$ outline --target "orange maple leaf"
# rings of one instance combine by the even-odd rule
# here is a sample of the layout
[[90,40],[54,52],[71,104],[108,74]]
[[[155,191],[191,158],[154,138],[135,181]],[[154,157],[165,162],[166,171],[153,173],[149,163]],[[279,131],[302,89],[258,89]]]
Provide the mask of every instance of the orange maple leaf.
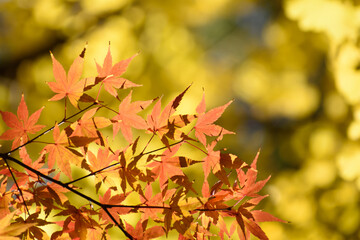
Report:
[[[118,194],[113,196],[111,196],[111,188],[109,188],[104,195],[105,196],[99,196],[99,202],[104,205],[120,205],[126,198],[129,194],[129,193]],[[128,214],[130,212],[131,208],[125,207],[107,207],[109,212],[116,219],[118,215]],[[102,219],[103,219],[107,222],[112,223],[113,221],[106,212],[102,209],[100,211],[100,215]]]
[[[176,189],[170,189],[165,192],[164,195],[161,192],[156,194],[153,197],[153,192],[151,184],[148,183],[145,188],[144,195],[144,196],[139,195],[140,200],[144,205],[151,206],[160,206],[167,207],[168,205],[164,203],[176,192]],[[163,211],[161,208],[142,208],[141,211],[142,212],[141,217],[142,221],[150,218],[156,221],[161,221],[157,214]]]
[[101,82],[104,84],[105,90],[115,97],[117,97],[117,90],[115,89],[126,89],[128,88],[142,86],[137,84],[136,84],[124,78],[120,78],[120,77],[126,70],[128,66],[131,61],[137,54],[136,54],[129,58],[121,61],[117,63],[114,65],[112,65],[112,57],[110,49],[110,45],[109,44],[108,52],[104,60],[102,68],[97,62],[96,64],[98,73],[100,78],[105,79]]
[[[267,240],[269,239],[261,228],[258,223],[261,222],[270,222],[268,221],[274,222],[274,221],[278,222],[287,223],[288,222],[273,216],[269,213],[260,210],[256,210],[250,211],[265,197],[260,195],[260,197],[252,199],[244,203],[236,210],[231,210],[227,212],[222,212],[222,216],[228,216],[235,217],[236,221],[232,223],[230,229],[234,229],[237,228],[237,232],[240,239],[250,239],[250,233],[262,240]],[[232,230],[229,232],[233,232]]]
[[208,151],[207,155],[203,160],[203,169],[205,178],[206,180],[208,176],[212,169],[214,173],[220,171],[221,168],[220,163],[220,151],[214,151],[214,148],[217,142],[215,141],[214,141],[209,145],[207,147],[207,151]]
[[12,223],[11,225],[11,221],[15,214],[15,212],[13,212],[9,214],[0,219],[0,239],[8,240],[19,239],[21,239],[16,237],[17,236],[24,232],[29,228],[35,225],[34,223]]
[[202,100],[198,106],[197,106],[196,110],[198,114],[198,119],[194,128],[195,128],[195,135],[204,146],[206,146],[206,139],[205,135],[212,136],[218,136],[220,140],[223,134],[235,134],[225,129],[220,126],[213,124],[223,113],[226,108],[233,102],[231,101],[230,101],[226,104],[222,106],[213,109],[205,113],[206,107],[205,98],[205,94],[203,94],[203,96]]
[[[47,175],[53,171],[53,169],[47,168],[43,168],[43,167],[45,163],[45,158],[44,153],[41,154],[37,160],[33,162],[28,153],[25,146],[22,146],[19,152],[20,157],[23,161],[23,163],[32,168],[35,169],[44,174]],[[32,179],[33,180],[38,180],[38,176],[32,172],[27,169],[24,170],[28,173],[28,178],[27,182],[30,182],[31,177]]]
[[157,101],[151,113],[147,116],[148,132],[159,135],[158,136],[162,141],[170,150],[168,138],[177,140],[183,138],[189,138],[181,131],[177,129],[185,126],[195,119],[197,117],[194,115],[177,115],[173,116],[182,99],[184,95],[191,85],[190,85],[180,94],[176,98],[171,101],[164,107],[163,111],[161,111],[161,98]]
[[89,139],[96,139],[100,138],[98,129],[107,127],[111,124],[110,120],[104,117],[94,117],[95,113],[97,112],[99,108],[93,108],[84,113],[82,117],[77,121],[70,125],[70,126],[73,130],[73,131],[69,137],[71,138],[76,137],[84,137]]
[[82,74],[83,68],[84,58],[86,47],[85,47],[79,56],[75,59],[70,68],[67,75],[62,65],[57,61],[52,53],[51,54],[53,65],[53,73],[55,78],[55,82],[47,82],[47,83],[53,92],[58,93],[53,97],[48,101],[55,101],[60,100],[66,97],[69,99],[73,106],[77,107],[78,101],[83,94],[85,85],[85,80],[80,78]]
[[160,237],[161,236],[165,234],[165,233],[164,229],[160,226],[154,226],[150,228],[147,228],[147,224],[148,220],[144,220],[146,221],[138,221],[138,222],[135,227],[135,228],[126,222],[126,230],[132,235],[134,239],[141,240],[147,240]]
[[101,186],[102,182],[106,182],[107,186],[113,186],[116,184],[114,180],[119,176],[117,168],[107,169],[109,170],[98,172],[96,171],[98,171],[107,167],[112,163],[118,161],[119,155],[119,150],[114,153],[110,152],[109,148],[99,148],[96,157],[95,154],[90,151],[87,152],[88,156],[90,171],[92,172],[97,172],[96,177],[95,182],[96,180],[96,187]]
[[117,115],[111,119],[113,123],[113,135],[114,139],[120,129],[125,138],[128,142],[132,142],[133,138],[131,127],[138,129],[146,129],[147,127],[146,121],[141,117],[137,115],[138,112],[144,109],[152,102],[151,100],[147,101],[141,101],[131,102],[132,91],[123,99],[119,106],[119,111]]
[[23,94],[17,111],[17,116],[10,112],[6,112],[0,111],[2,118],[8,127],[12,128],[3,133],[0,137],[0,139],[5,140],[14,140],[12,144],[12,149],[14,149],[22,144],[25,144],[28,140],[28,134],[33,134],[41,130],[46,125],[35,125],[39,118],[42,111],[44,107],[38,110],[29,117],[28,109],[26,104],[24,100],[24,96]]
[[253,197],[257,197],[260,195],[256,194],[263,188],[270,178],[272,176],[269,176],[265,179],[260,181],[256,181],[258,171],[256,166],[258,157],[259,157],[260,151],[259,151],[255,157],[250,167],[245,173],[242,168],[236,169],[237,175],[239,182],[239,188],[234,189],[234,194],[235,198],[240,199],[241,199],[245,196]]
[[155,175],[155,177],[159,176],[159,181],[161,189],[162,190],[167,186],[166,183],[171,177],[178,175],[184,175],[183,171],[181,170],[179,161],[179,157],[173,157],[173,156],[179,149],[181,144],[178,144],[166,150],[163,154],[160,161],[154,161],[147,165],[149,167],[153,167],[152,171]]
[[72,180],[71,168],[70,163],[75,163],[73,164],[79,165],[83,156],[78,152],[74,150],[67,147],[68,143],[68,137],[64,131],[59,132],[61,131],[56,123],[53,131],[53,135],[55,143],[53,144],[49,144],[42,150],[49,153],[48,160],[48,164],[49,168],[53,167],[56,160],[58,168],[67,176]]

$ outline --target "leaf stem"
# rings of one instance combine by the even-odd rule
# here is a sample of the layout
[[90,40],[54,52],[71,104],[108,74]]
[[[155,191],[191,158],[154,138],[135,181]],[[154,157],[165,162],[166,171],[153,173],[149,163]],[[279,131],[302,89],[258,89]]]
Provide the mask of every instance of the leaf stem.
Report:
[[195,145],[187,141],[184,142],[199,150],[205,154],[208,155],[208,153],[202,149]]
[[149,140],[140,154],[141,155],[145,154],[144,153],[144,152],[154,137],[155,135],[155,134],[154,132]]
[[98,100],[100,93],[103,83],[104,82],[101,82],[97,96],[95,102],[100,102]]

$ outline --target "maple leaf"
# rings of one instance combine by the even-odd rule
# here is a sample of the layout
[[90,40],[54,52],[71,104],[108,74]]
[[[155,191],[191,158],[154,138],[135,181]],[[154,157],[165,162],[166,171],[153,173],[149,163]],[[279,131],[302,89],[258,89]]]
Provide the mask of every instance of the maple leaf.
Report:
[[169,143],[167,137],[174,139],[182,138],[191,139],[183,133],[177,129],[185,126],[197,117],[194,115],[180,115],[172,116],[175,112],[181,101],[184,95],[191,85],[190,85],[180,94],[173,100],[168,103],[161,112],[161,98],[157,101],[151,113],[147,116],[148,132],[158,135],[162,142],[169,148]]
[[20,225],[27,224],[34,224],[19,236],[22,239],[49,239],[49,237],[47,234],[41,227],[53,223],[47,221],[40,218],[39,219],[40,212],[35,212],[37,213],[33,213],[25,218],[25,220],[23,217],[19,217],[14,221],[18,224],[22,224]]
[[[176,189],[170,189],[165,192],[164,197],[161,192],[156,194],[153,197],[153,191],[151,186],[152,185],[148,183],[146,186],[144,193],[144,196],[139,195],[140,199],[140,201],[144,204],[142,205],[153,206],[160,206],[164,207],[168,206],[164,203],[175,193]],[[156,221],[161,221],[159,217],[158,218],[157,213],[161,212],[164,210],[157,208],[142,208],[141,211],[142,212],[141,219],[145,220],[150,218]]]
[[69,137],[74,144],[77,145],[81,144],[80,145],[84,144],[86,145],[95,140],[96,140],[96,142],[100,144],[102,140],[102,136],[98,129],[107,127],[111,124],[110,120],[104,117],[94,117],[94,115],[98,110],[100,108],[93,108],[83,114],[83,116],[77,121],[70,125],[70,126],[73,130]]
[[[63,205],[63,203],[67,201],[67,196],[63,193],[69,192],[69,190],[53,182],[47,182],[46,185],[46,190],[59,205]],[[60,175],[60,173],[59,173],[52,178],[59,181]],[[60,202],[58,201],[59,199],[60,201]]]
[[220,163],[220,151],[214,151],[214,148],[217,142],[215,141],[214,140],[211,144],[206,147],[207,151],[208,152],[206,157],[203,160],[203,169],[205,178],[206,180],[208,176],[211,171],[216,172],[220,171],[221,168]]
[[194,219],[193,215],[189,214],[186,214],[186,216],[184,216],[178,204],[182,194],[181,190],[179,194],[173,194],[175,195],[170,201],[170,208],[164,209],[163,215],[164,214],[165,215],[164,220],[164,227],[167,233],[170,229],[174,229],[180,234],[184,236],[188,239],[192,239],[193,237],[190,233],[190,231],[189,231],[191,227],[194,223]]
[[101,226],[95,220],[91,218],[91,215],[97,215],[97,212],[91,209],[88,209],[84,207],[77,208],[77,207],[71,205],[68,201],[65,206],[66,208],[55,215],[56,216],[69,216],[63,221],[59,221],[55,223],[62,227],[62,231],[56,232],[52,235],[52,239],[58,239],[53,235],[61,235],[64,233],[68,233],[72,240],[73,239],[85,240],[89,238],[87,238],[88,228],[92,228]]
[[32,223],[21,223],[11,224],[11,220],[13,217],[15,213],[16,212],[13,212],[0,219],[0,238],[6,240],[20,240],[20,238],[16,237],[29,228],[35,225]]
[[140,194],[143,194],[141,185],[139,184],[139,180],[142,181],[151,181],[152,179],[153,178],[147,176],[142,172],[140,170],[137,166],[137,161],[138,163],[139,158],[134,159],[136,158],[127,157],[125,151],[123,151],[120,155],[120,163],[121,167],[119,169],[118,173],[120,177],[120,186],[124,193],[126,191],[126,187],[129,186]]
[[[109,166],[111,162],[115,162],[118,160],[119,156],[119,151],[116,151],[113,155],[108,148],[104,148],[104,149],[99,148],[96,156],[90,151],[86,152],[88,153],[89,166],[91,171],[94,172],[105,168]],[[118,177],[118,173],[113,171],[117,170],[116,169],[112,169],[109,171],[102,171],[96,174],[96,178],[97,184],[95,185],[100,187],[101,182],[105,182],[110,186],[115,186],[115,181],[112,179],[117,179],[111,176]]]
[[[99,202],[104,205],[120,205],[126,198],[129,194],[130,193],[119,194],[112,196],[111,195],[111,188],[110,188],[105,192],[104,196],[99,196]],[[126,214],[130,212],[131,208],[125,207],[117,207],[113,206],[115,207],[106,207],[112,216],[116,216]],[[100,213],[102,219],[109,223],[110,223],[114,222],[102,208],[99,213]]]
[[11,213],[10,212],[9,206],[11,199],[11,194],[8,194],[7,189],[6,191],[7,183],[7,178],[4,176],[2,176],[0,180],[1,181],[0,186],[0,219]]
[[119,105],[119,111],[117,115],[111,119],[113,123],[113,135],[114,139],[120,129],[125,138],[128,142],[132,142],[133,137],[131,127],[138,129],[146,129],[147,127],[146,121],[141,117],[137,115],[138,112],[145,109],[152,101],[151,100],[147,101],[141,101],[131,102],[132,90],[122,101]]
[[253,210],[251,212],[256,222],[266,222],[275,221],[279,222],[288,223],[287,221],[280,219],[267,212],[265,212],[261,210]]
[[110,49],[110,45],[109,44],[108,52],[104,60],[102,68],[97,62],[96,64],[97,70],[99,77],[103,79],[101,84],[104,84],[105,90],[115,97],[117,97],[117,90],[115,89],[126,89],[128,88],[142,86],[137,84],[136,84],[126,79],[120,77],[126,70],[128,66],[131,61],[137,54],[136,54],[129,58],[125,60],[123,60],[119,62],[114,65],[112,65],[112,57]]
[[269,240],[265,233],[258,224],[258,222],[262,222],[275,221],[284,223],[288,222],[278,218],[277,218],[270,214],[266,212],[259,210],[250,210],[260,202],[263,197],[260,197],[255,199],[250,200],[244,203],[236,210],[232,210],[227,212],[223,212],[222,215],[227,216],[235,217],[237,222],[233,222],[231,228],[235,228],[235,224],[238,224],[237,229],[238,227],[238,234],[240,239],[249,239],[250,233],[262,240]]
[[[262,240],[267,240],[268,238],[264,232],[258,224],[258,222],[275,221],[286,223],[286,221],[275,217],[269,213],[258,210],[253,210],[254,207],[258,205],[261,200],[268,196],[267,195],[263,196],[258,195],[257,192],[260,191],[269,179],[269,177],[264,180],[256,182],[257,174],[256,166],[259,153],[258,152],[249,168],[245,166],[247,169],[246,174],[242,168],[236,170],[238,177],[238,184],[234,184],[232,191],[225,190],[221,190],[217,193],[222,195],[224,201],[233,200],[243,200],[245,196],[252,198],[247,200],[240,205],[236,211],[234,207],[230,210],[225,212],[221,212],[221,215],[235,217],[236,221],[232,224],[231,229],[237,229],[237,232],[240,239],[249,239],[251,233],[252,234]],[[222,226],[222,232],[228,233],[227,232],[226,226]],[[230,235],[234,230],[230,230]],[[203,187],[203,191],[207,189]],[[212,198],[209,202],[213,200]]]
[[[209,189],[209,185],[207,180],[205,179],[204,184],[203,182],[202,193],[204,198],[208,198],[204,205],[205,210],[206,209],[229,209],[229,206],[224,203],[227,195],[229,194],[227,193],[217,192],[216,187],[216,183],[212,189]],[[220,216],[220,211],[206,211],[202,213],[206,215],[201,217],[203,218],[210,217],[212,222],[216,225],[218,221]],[[222,184],[220,180],[218,186],[220,188]],[[208,224],[202,224],[205,226]]]
[[177,144],[169,149],[165,150],[162,156],[160,161],[155,161],[148,164],[147,166],[153,168],[152,171],[155,175],[155,177],[159,177],[159,181],[161,189],[162,191],[166,186],[166,182],[172,177],[178,175],[184,175],[183,171],[179,168],[180,164],[179,161],[179,157],[173,157],[173,156],[179,149],[181,144]]
[[149,127],[148,130],[153,133],[158,133],[160,137],[160,138],[169,130],[167,129],[162,128],[167,125],[167,122],[169,118],[173,113],[174,111],[171,107],[171,103],[168,104],[161,113],[161,97],[156,103],[151,113],[147,117],[147,123]]
[[80,78],[82,74],[83,68],[84,58],[86,47],[85,47],[79,56],[75,59],[70,68],[67,75],[62,65],[56,59],[52,53],[50,53],[51,55],[53,66],[53,73],[55,78],[55,82],[47,82],[47,83],[51,90],[57,94],[52,97],[49,101],[56,101],[60,100],[64,98],[68,98],[73,106],[78,107],[78,102],[80,98],[83,94],[85,85],[85,80]]
[[165,233],[164,229],[160,226],[156,226],[149,228],[147,228],[147,224],[148,220],[144,220],[146,221],[138,221],[138,222],[135,227],[135,228],[126,222],[126,230],[131,234],[134,239],[139,240],[146,240],[156,238],[161,236],[165,234]]
[[97,227],[92,227],[94,228],[89,228],[87,229],[88,233],[87,236],[87,240],[93,240],[106,239],[110,239],[110,237],[106,230],[106,229],[99,228]]
[[24,145],[28,140],[28,134],[33,134],[41,130],[46,125],[36,125],[36,121],[37,122],[44,107],[43,107],[35,112],[29,117],[28,109],[24,99],[24,95],[23,94],[20,103],[17,110],[17,116],[10,112],[6,112],[0,111],[2,118],[8,127],[12,128],[3,133],[0,137],[0,139],[5,140],[14,140],[12,144],[12,150],[20,146],[21,141]]
[[256,168],[257,160],[259,156],[260,152],[260,150],[255,157],[249,169],[244,173],[243,169],[240,168],[236,170],[239,182],[240,188],[235,189],[236,197],[241,200],[244,196],[257,197],[257,193],[262,189],[270,178],[271,176],[263,180],[256,182],[257,174],[258,172]]
[[[40,172],[46,175],[49,175],[53,170],[54,169],[47,168],[43,168],[43,167],[45,163],[45,157],[43,152],[39,157],[34,163],[27,152],[26,148],[25,146],[21,148],[19,152],[20,157],[23,161],[23,163],[30,167],[34,169],[36,169]],[[29,175],[29,177],[28,182],[30,179],[37,180],[39,179],[37,175],[27,169],[25,169]]]
[[49,168],[53,168],[55,161],[62,172],[72,180],[71,168],[70,163],[78,165],[80,164],[82,156],[80,153],[72,149],[68,148],[68,137],[64,130],[60,132],[58,125],[56,124],[53,131],[54,144],[49,144],[42,150],[49,153],[48,160],[48,164]]
[[[15,169],[12,169],[10,173],[9,168],[5,168],[5,169],[0,170],[0,175],[2,175],[6,176],[10,178],[12,178],[12,175],[13,174],[15,176],[16,180],[20,187],[21,186],[25,186],[28,184],[29,176],[29,175],[23,172],[19,171]],[[16,190],[17,188],[17,187],[14,183],[9,190]],[[11,172],[13,173],[11,175]]]
[[195,135],[204,146],[206,146],[206,139],[205,135],[212,136],[218,136],[218,139],[221,139],[222,135],[227,134],[235,134],[217,125],[213,124],[223,113],[226,108],[233,102],[231,101],[230,101],[226,104],[222,106],[213,109],[205,113],[206,110],[205,95],[204,93],[203,96],[202,100],[198,106],[197,105],[196,111],[198,114],[198,119],[194,128],[195,130]]

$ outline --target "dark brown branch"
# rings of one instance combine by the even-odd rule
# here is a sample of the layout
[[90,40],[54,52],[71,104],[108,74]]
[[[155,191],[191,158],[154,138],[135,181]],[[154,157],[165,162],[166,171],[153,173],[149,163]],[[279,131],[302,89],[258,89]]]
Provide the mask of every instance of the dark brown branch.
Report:
[[112,164],[108,166],[94,172],[88,174],[72,181],[66,183],[64,183],[68,185],[76,182],[86,178],[97,174],[107,169],[115,166],[121,164],[118,162],[113,164]]
[[13,179],[18,190],[23,201],[23,203],[25,207],[26,211],[30,217],[30,213],[27,207],[24,196],[23,195],[22,191],[19,186],[13,173],[8,163],[6,158],[4,158],[4,160],[9,171],[10,172]]
[[39,176],[60,186],[89,201],[97,205],[103,209],[117,226],[129,239],[133,239],[133,237],[119,224],[108,210],[106,206],[103,204],[84,194],[74,189],[67,184],[65,184],[60,181],[46,175],[28,166],[17,159],[14,158],[7,154],[0,154],[0,157],[4,159],[5,161],[8,160],[13,162],[25,168]]

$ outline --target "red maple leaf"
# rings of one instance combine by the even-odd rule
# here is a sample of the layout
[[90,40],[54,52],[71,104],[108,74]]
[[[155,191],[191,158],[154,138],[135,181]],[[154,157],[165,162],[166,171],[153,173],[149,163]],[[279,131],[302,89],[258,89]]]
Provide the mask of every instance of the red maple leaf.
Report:
[[147,127],[146,121],[141,117],[137,115],[138,112],[144,109],[152,102],[151,100],[147,101],[141,101],[131,102],[132,91],[123,99],[119,106],[119,110],[118,115],[112,118],[113,126],[113,135],[114,139],[120,129],[125,138],[128,142],[132,142],[133,138],[131,127],[138,129],[146,129]]
[[112,65],[112,57],[110,49],[110,45],[109,44],[108,52],[104,60],[102,68],[97,62],[96,64],[99,77],[105,80],[102,80],[103,85],[104,83],[105,90],[115,97],[117,97],[117,89],[126,89],[128,88],[142,86],[137,84],[136,84],[126,79],[120,77],[126,70],[128,66],[131,61],[137,54],[136,54],[129,58],[121,61],[117,63],[114,65]]
[[225,129],[220,126],[213,124],[223,113],[226,108],[233,102],[231,101],[230,101],[226,104],[222,106],[213,109],[205,113],[206,107],[205,99],[205,95],[204,93],[202,100],[198,106],[197,106],[196,110],[198,114],[198,119],[194,128],[195,128],[195,135],[204,146],[206,146],[206,139],[205,135],[212,136],[218,136],[220,141],[222,135],[227,134],[235,134]]
[[78,101],[83,94],[85,85],[85,80],[80,78],[82,74],[83,68],[84,58],[86,47],[85,47],[79,56],[75,59],[70,68],[67,75],[63,67],[55,58],[51,52],[51,54],[53,65],[53,71],[55,79],[55,82],[47,82],[47,83],[53,92],[58,93],[53,97],[48,101],[55,101],[60,100],[66,97],[69,99],[73,106],[77,107]]
[[46,125],[35,125],[39,118],[42,111],[44,107],[38,110],[29,117],[28,109],[26,104],[24,100],[24,96],[23,94],[17,111],[17,116],[10,112],[6,112],[0,111],[2,118],[8,127],[12,128],[3,133],[0,137],[0,139],[5,140],[14,140],[12,144],[12,150],[21,145],[19,143],[25,144],[28,140],[28,134],[33,134],[41,130]]

